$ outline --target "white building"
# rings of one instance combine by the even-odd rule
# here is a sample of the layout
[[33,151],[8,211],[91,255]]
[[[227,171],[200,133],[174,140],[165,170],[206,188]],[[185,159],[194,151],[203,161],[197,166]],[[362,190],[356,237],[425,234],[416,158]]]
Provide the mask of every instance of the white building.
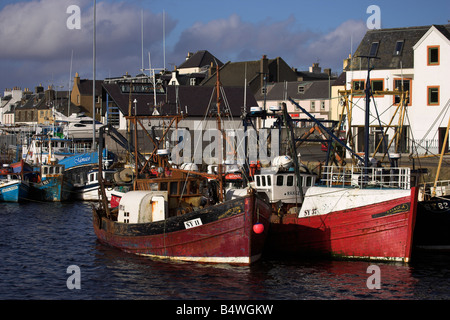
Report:
[[11,111],[14,111],[14,105],[22,99],[24,93],[21,88],[15,87],[12,89],[6,89],[4,92],[3,98],[0,99],[0,123],[5,124],[13,124],[9,121],[14,121],[13,116],[11,119]]
[[[370,65],[372,69],[370,75],[372,91],[400,90],[402,88],[409,93],[405,115],[401,122],[402,113],[399,107],[400,97],[396,95],[384,94],[375,95],[371,102],[370,125],[371,145],[369,149],[373,150],[380,140],[382,131],[389,125],[387,141],[391,140],[401,124],[402,130],[398,152],[425,153],[428,146],[428,153],[439,153],[442,140],[438,143],[447,125],[450,113],[444,114],[449,107],[450,85],[445,79],[450,71],[450,25],[372,30],[368,31],[360,44],[346,70],[346,89],[364,90],[367,77],[367,58],[360,56],[375,56]],[[353,96],[352,106],[352,135],[356,137],[356,147],[358,152],[364,151],[364,131],[365,99],[364,94]],[[389,148],[393,152],[394,144]]]

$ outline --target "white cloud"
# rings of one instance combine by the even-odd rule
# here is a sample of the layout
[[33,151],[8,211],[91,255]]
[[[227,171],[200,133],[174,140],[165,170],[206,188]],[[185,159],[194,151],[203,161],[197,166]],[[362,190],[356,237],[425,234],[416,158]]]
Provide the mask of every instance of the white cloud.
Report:
[[[0,73],[10,69],[5,63],[22,64],[21,72],[27,74],[29,78],[43,78],[56,80],[57,78],[68,79],[71,51],[74,51],[73,73],[79,72],[81,76],[92,77],[93,14],[92,0],[33,0],[6,5],[0,12]],[[141,64],[141,9],[129,2],[111,2],[97,1],[96,20],[96,41],[97,67],[99,76],[120,75],[127,71],[138,74]],[[144,43],[145,53],[154,50],[162,53],[162,13],[156,14],[146,10],[144,14]],[[67,21],[72,15],[67,13],[67,8],[72,5],[78,5],[81,10],[81,30],[67,28]],[[166,33],[169,34],[175,26],[176,21],[166,16]],[[16,86],[14,82],[8,86]],[[14,79],[15,73],[10,76]]]

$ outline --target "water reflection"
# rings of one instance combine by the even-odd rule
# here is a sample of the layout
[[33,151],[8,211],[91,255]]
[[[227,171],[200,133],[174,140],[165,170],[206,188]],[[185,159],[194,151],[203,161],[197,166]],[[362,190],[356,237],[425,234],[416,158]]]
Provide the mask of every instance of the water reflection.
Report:
[[[93,231],[90,205],[86,203],[56,203],[10,204],[3,203],[0,218],[2,229],[0,236],[0,299],[123,299],[180,300],[247,300],[258,299],[281,300],[325,300],[344,299],[348,300],[409,299],[450,299],[450,254],[413,255],[413,260],[409,265],[392,263],[353,261],[341,261],[298,259],[265,259],[250,267],[240,267],[224,264],[214,265],[158,260],[132,255],[99,243]],[[81,290],[69,290],[65,283],[69,276],[66,271],[69,265],[78,265],[81,271]],[[372,273],[367,273],[367,268],[374,264],[379,267],[381,289],[369,289],[366,282]]]

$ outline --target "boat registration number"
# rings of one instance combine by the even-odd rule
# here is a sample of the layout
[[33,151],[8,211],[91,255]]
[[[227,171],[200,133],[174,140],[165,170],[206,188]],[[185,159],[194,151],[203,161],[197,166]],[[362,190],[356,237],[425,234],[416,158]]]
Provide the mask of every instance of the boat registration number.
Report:
[[187,221],[184,222],[185,228],[187,229],[195,227],[202,225],[202,222],[200,218],[195,218],[197,219],[194,219]]

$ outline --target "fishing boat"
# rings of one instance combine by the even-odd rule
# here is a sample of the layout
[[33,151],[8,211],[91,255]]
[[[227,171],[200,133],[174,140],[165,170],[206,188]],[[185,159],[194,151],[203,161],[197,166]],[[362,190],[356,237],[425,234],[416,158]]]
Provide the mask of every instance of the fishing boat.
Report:
[[[94,231],[101,242],[134,254],[167,259],[205,263],[223,263],[241,265],[249,265],[259,260],[262,255],[269,227],[270,205],[249,187],[245,195],[231,200],[225,200],[223,184],[222,161],[218,161],[218,174],[212,174],[171,167],[166,154],[159,146],[163,139],[155,141],[155,149],[149,157],[141,157],[134,146],[138,146],[136,133],[134,144],[130,148],[134,152],[135,167],[134,190],[121,194],[120,204],[114,210],[110,207],[105,194],[105,187],[101,178],[102,201],[93,208],[93,219]],[[171,123],[177,127],[183,115],[171,116]],[[155,176],[150,169],[150,161],[157,159],[154,163],[158,169]],[[139,116],[129,117],[136,132]],[[100,144],[105,130],[109,131],[108,126],[100,127]],[[217,114],[220,115],[220,99],[217,101]],[[164,137],[171,126],[167,126],[163,135]],[[215,90],[219,96],[218,84]]]
[[[28,200],[29,192],[29,185],[28,181],[24,180],[20,174],[13,171],[13,170],[9,164],[4,164],[0,171],[0,201],[5,202],[20,202]],[[17,165],[14,166],[17,167]]]
[[30,197],[34,200],[56,202],[66,201],[70,200],[72,196],[73,184],[64,177],[64,165],[52,162],[46,164],[42,164],[33,168],[37,174],[37,178],[30,179]]
[[[271,254],[294,255],[322,255],[335,258],[410,262],[411,257],[414,227],[416,220],[418,193],[416,173],[409,168],[391,167],[380,167],[371,163],[368,150],[368,126],[367,130],[364,158],[358,155],[318,121],[315,122],[337,142],[354,155],[360,161],[355,165],[338,166],[328,165],[323,168],[319,177],[320,181],[314,185],[304,186],[298,164],[294,160],[297,186],[290,183],[292,194],[298,192],[296,204],[281,203],[279,210],[275,211],[271,218],[270,233],[267,242],[267,252]],[[370,82],[370,68],[368,68],[366,95],[366,112],[368,112],[371,95]],[[289,140],[291,140],[291,154],[295,158],[297,154],[291,129]],[[315,118],[291,98],[291,102],[312,119]],[[278,173],[270,179],[277,186],[278,180],[287,173]],[[263,188],[257,185],[257,192],[273,193],[270,188]],[[289,116],[284,105],[283,115],[286,120],[286,126],[289,127]],[[349,92],[342,92],[347,97]],[[273,197],[272,204],[277,200]],[[260,180],[265,175],[260,174]]]
[[[72,196],[72,200],[84,200],[89,201],[94,200],[98,201],[99,187],[97,176],[98,173],[97,168],[99,164],[98,161],[98,151],[92,151],[90,152],[84,152],[67,157],[58,161],[59,164],[64,165],[65,168],[64,173],[65,179],[69,181],[73,185]],[[113,162],[114,155],[106,150],[103,150],[104,157],[102,159],[104,169],[103,174],[107,176],[103,177],[108,180],[112,180],[111,176],[117,171],[108,169]]]
[[[87,181],[84,183],[75,184],[73,190],[73,197],[75,200],[90,201],[99,201],[99,183],[98,179],[99,169],[93,169],[87,172]],[[105,169],[107,170],[102,170],[103,179],[108,182],[114,182],[114,177],[118,170],[111,169],[111,170]],[[109,202],[111,200],[111,192],[113,191],[113,187],[107,187],[105,191]]]
[[204,263],[225,263],[243,265],[248,265],[255,262],[261,257],[268,231],[270,210],[270,205],[250,189],[247,195],[232,200],[215,202],[207,197],[205,192],[208,181],[213,184],[217,182],[207,178],[218,178],[205,174],[198,173],[193,174],[180,169],[162,170],[158,177],[134,179],[134,190],[121,194],[120,204],[113,210],[106,199],[105,188],[100,180],[103,201],[93,208],[93,220],[94,230],[99,240],[104,243],[128,252],[146,256]]
[[449,119],[441,152],[434,182],[425,184],[420,186],[418,207],[417,212],[417,221],[414,233],[414,247],[421,251],[425,250],[440,251],[450,251],[450,180],[440,180],[439,178],[448,141],[450,123]]

